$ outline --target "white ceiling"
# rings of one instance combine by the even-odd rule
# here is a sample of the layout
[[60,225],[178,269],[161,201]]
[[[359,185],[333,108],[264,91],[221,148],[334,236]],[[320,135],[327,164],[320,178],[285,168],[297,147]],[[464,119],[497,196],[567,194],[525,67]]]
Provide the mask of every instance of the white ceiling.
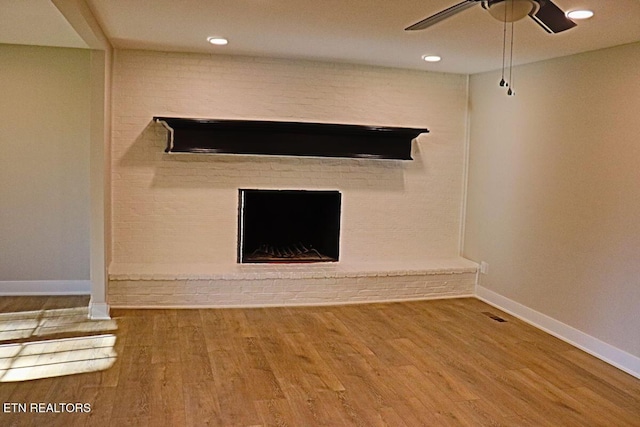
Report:
[[[174,51],[249,55],[345,62],[460,73],[474,73],[501,68],[502,42],[503,26],[478,5],[424,31],[404,32],[405,27],[454,4],[460,0],[266,0],[86,0],[114,47]],[[633,42],[640,40],[640,0],[553,0],[562,9],[590,8],[596,12],[595,17],[578,23],[577,27],[559,34],[549,34],[528,18],[515,24],[514,64],[526,63]],[[21,43],[6,36],[5,20],[20,24],[53,40],[52,32],[68,33],[69,28],[51,28],[35,21],[40,18],[33,9],[50,10],[49,0],[0,0],[3,13],[26,3],[33,6],[0,20],[0,43]],[[222,48],[206,43],[207,36],[226,36],[230,43]],[[444,57],[440,63],[428,64],[421,60],[421,55],[434,53]],[[22,38],[42,39],[22,32]],[[47,44],[37,41],[22,44]]]
[[0,0],[0,43],[13,44],[82,48],[88,47],[50,0]]

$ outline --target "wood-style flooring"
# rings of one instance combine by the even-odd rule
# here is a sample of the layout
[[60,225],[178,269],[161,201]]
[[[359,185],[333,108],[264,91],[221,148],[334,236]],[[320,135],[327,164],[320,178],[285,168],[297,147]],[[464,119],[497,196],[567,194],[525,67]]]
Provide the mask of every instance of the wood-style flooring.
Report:
[[[640,381],[565,343],[473,298],[399,303],[322,307],[176,310],[111,310],[118,330],[84,327],[82,319],[61,321],[55,330],[6,337],[0,344],[0,380],[16,364],[28,362],[6,349],[35,342],[49,341],[68,343],[79,337],[115,335],[115,358],[107,370],[23,381],[0,382],[0,426],[454,426],[640,426]],[[4,330],[24,323],[16,313],[28,312],[40,319],[63,308],[87,306],[86,298],[78,297],[0,297],[0,324]],[[78,403],[91,405],[89,413],[41,413],[6,409],[6,403]],[[33,364],[49,363],[53,373],[60,362],[41,356]],[[101,348],[102,360],[108,360],[109,349]],[[100,369],[95,359],[88,369]]]

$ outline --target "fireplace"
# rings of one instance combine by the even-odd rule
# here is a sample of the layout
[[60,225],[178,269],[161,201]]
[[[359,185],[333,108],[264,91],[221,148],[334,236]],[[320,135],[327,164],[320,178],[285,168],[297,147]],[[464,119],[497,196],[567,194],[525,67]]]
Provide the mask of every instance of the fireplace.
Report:
[[337,262],[339,257],[341,202],[341,193],[337,191],[273,190],[239,189],[238,241],[238,263],[282,263]]

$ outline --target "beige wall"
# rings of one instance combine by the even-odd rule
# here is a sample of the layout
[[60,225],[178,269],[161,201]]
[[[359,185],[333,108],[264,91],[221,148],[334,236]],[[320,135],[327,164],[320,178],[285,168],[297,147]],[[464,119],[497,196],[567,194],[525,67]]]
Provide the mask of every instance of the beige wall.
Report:
[[471,76],[470,101],[471,114],[469,174],[464,255],[472,260],[489,262],[489,274],[479,276],[481,286],[627,352],[640,357],[640,186],[640,43],[517,67],[514,71],[516,96],[508,97],[498,85],[499,72]]
[[0,45],[0,80],[2,84],[2,100],[0,104],[0,206],[0,281],[81,280],[89,279],[89,137],[90,133],[89,114],[89,52],[85,50],[5,45]]
[[[165,271],[190,263],[232,266],[236,264],[238,188],[333,189],[343,191],[343,209],[341,262],[391,263],[401,261],[417,261],[458,256],[463,180],[467,82],[466,76],[350,65],[273,59],[116,50],[113,83],[113,263],[155,264]],[[324,122],[413,127],[428,127],[433,133],[419,137],[412,162],[336,159],[282,158],[277,157],[165,155],[166,130],[151,120],[153,116],[166,116]]]

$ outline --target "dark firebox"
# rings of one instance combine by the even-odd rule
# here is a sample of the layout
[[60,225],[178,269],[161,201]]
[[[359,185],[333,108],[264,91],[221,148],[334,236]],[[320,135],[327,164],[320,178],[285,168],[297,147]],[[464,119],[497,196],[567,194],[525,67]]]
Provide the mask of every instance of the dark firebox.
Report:
[[336,191],[271,190],[240,189],[239,194],[238,263],[290,263],[313,262],[334,262],[339,260],[340,215],[341,211],[341,193]]

